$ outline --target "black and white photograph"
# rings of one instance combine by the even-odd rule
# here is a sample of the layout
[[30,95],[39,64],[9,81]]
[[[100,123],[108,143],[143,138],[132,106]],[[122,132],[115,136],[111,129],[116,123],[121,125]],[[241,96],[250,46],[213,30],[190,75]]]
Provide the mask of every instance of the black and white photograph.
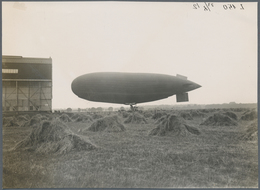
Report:
[[224,2],[126,1],[2,1],[2,189],[33,188],[173,188],[258,188],[258,45],[258,2]]

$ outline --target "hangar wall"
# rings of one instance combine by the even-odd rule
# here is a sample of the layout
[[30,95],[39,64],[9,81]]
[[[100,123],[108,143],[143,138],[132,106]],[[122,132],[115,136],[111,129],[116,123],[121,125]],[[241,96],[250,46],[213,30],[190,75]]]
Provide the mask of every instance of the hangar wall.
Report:
[[2,56],[2,108],[3,112],[20,111],[52,111],[52,58],[31,58],[19,56]]

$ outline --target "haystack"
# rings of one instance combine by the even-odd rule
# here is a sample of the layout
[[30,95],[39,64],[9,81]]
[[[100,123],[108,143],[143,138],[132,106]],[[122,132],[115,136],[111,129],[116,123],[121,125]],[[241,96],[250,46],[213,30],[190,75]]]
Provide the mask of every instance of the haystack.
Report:
[[91,124],[91,125],[87,130],[95,132],[100,131],[114,132],[118,132],[125,131],[125,128],[123,124],[119,123],[118,118],[117,116],[108,116],[97,120]]
[[190,113],[192,117],[203,117],[206,115],[198,110],[191,110]]
[[70,117],[65,113],[63,113],[63,114],[59,116],[59,119],[64,122],[71,122],[72,121]]
[[160,123],[157,126],[157,127],[150,131],[149,135],[166,136],[166,135],[175,136],[180,136],[195,135],[199,135],[200,133],[200,132],[197,128],[187,125],[183,118],[182,118],[179,116],[175,115],[171,115],[169,114],[160,119]]
[[95,113],[93,115],[92,113],[92,117],[95,121],[95,119],[99,119],[103,118],[103,115]]
[[93,120],[90,116],[82,114],[76,114],[71,117],[72,121],[77,122],[85,122],[83,123],[88,122],[92,122]]
[[149,111],[144,111],[143,115],[144,115],[145,118],[150,118],[154,115]]
[[253,120],[257,118],[257,113],[258,112],[254,111],[247,112],[249,111],[245,112],[241,117],[241,121],[242,120],[250,121]]
[[124,111],[121,112],[123,118],[125,118],[129,117],[130,114],[128,112]]
[[193,120],[193,119],[190,113],[185,112],[181,112],[180,115],[181,117],[187,120]]
[[12,116],[14,117],[3,117],[3,127],[18,127],[19,125],[17,122],[17,121],[16,117]]
[[168,113],[167,115],[160,117],[162,118],[157,119],[155,123],[158,124],[166,120],[168,116]]
[[50,118],[45,115],[39,114],[37,114],[32,117],[37,118],[39,118],[41,120],[48,120]]
[[238,137],[238,139],[248,141],[254,141],[258,139],[258,125],[257,118],[256,120],[251,123],[251,124],[246,127],[246,129],[243,134]]
[[163,111],[159,111],[161,112],[157,112],[153,115],[154,116],[151,118],[156,120],[162,117],[163,116],[167,115],[167,113]]
[[246,108],[231,108],[230,110],[237,112],[240,112],[245,111]]
[[20,149],[22,148],[40,153],[55,153],[60,154],[68,152],[74,150],[80,151],[81,150],[91,150],[96,149],[96,146],[92,144],[89,140],[85,139],[85,138],[75,134],[69,129],[67,125],[58,119],[50,121],[41,121],[40,125],[39,125],[34,128],[29,136],[17,144],[14,148],[14,150]]
[[235,120],[237,120],[237,116],[234,112],[228,111],[223,114],[226,115]]
[[29,120],[30,119],[29,115],[18,115],[20,116],[4,117],[3,118],[3,127],[21,127],[25,125]]
[[200,111],[204,113],[209,113],[211,111],[208,109],[201,109]]
[[17,118],[17,120],[27,121],[30,120],[30,116],[27,114],[25,115],[19,115]]
[[199,125],[203,125],[218,126],[236,126],[238,125],[237,122],[228,116],[220,113],[217,113],[209,117],[202,123]]
[[21,125],[19,126],[24,127],[35,127],[39,125],[41,125],[41,121],[45,121],[49,120],[49,118],[40,114],[37,114],[35,115],[29,120],[25,122]]
[[135,112],[131,114],[130,114],[126,120],[123,122],[127,124],[127,123],[138,124],[146,124],[148,123],[144,117],[145,116],[143,116],[140,114],[136,112]]
[[27,123],[28,123],[30,119],[29,115],[19,115],[16,120],[18,125],[21,127],[22,127]]

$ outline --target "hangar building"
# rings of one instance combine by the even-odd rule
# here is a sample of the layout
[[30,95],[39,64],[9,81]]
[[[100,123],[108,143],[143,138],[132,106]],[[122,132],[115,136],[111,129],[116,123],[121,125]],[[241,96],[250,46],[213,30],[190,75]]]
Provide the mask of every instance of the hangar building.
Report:
[[3,112],[18,111],[52,111],[52,58],[31,58],[19,56],[2,56],[2,108]]

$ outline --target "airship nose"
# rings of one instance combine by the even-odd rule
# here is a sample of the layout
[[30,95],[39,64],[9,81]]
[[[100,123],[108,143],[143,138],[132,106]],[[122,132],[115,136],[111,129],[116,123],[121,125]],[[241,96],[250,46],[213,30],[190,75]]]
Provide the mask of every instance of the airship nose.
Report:
[[186,90],[187,91],[195,90],[196,89],[201,87],[202,86],[193,82],[190,82],[183,85],[183,86]]
[[74,94],[78,95],[79,97],[79,93],[81,88],[80,87],[80,83],[78,79],[79,78],[77,78],[73,80],[71,84],[71,88]]

